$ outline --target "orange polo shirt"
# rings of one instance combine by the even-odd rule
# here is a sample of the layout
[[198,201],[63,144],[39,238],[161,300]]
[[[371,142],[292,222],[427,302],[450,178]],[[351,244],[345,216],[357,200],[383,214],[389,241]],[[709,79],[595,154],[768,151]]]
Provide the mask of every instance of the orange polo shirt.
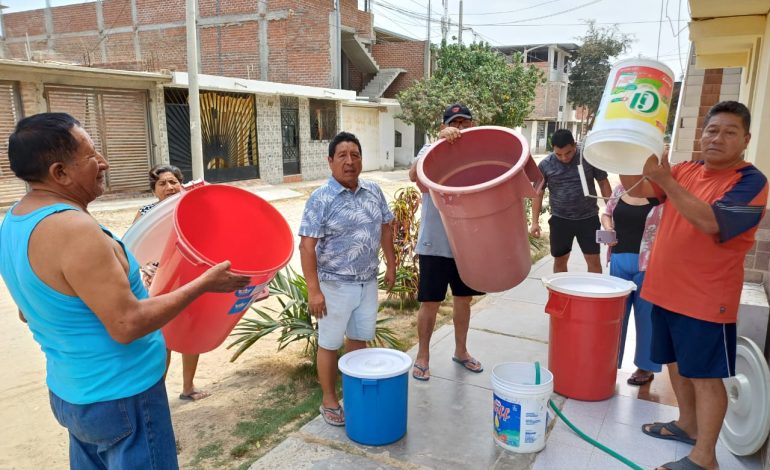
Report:
[[[696,228],[668,201],[664,202],[663,215],[653,247],[641,294],[643,298],[667,310],[702,320],[719,323],[735,323],[743,284],[745,255],[753,246],[755,234],[767,203],[768,185],[765,176],[754,166],[745,162],[735,167],[723,170],[707,170],[702,161],[680,163],[672,168],[672,174],[679,184],[692,194],[711,205],[720,229],[717,235],[706,234]],[[662,201],[666,194],[656,187]]]

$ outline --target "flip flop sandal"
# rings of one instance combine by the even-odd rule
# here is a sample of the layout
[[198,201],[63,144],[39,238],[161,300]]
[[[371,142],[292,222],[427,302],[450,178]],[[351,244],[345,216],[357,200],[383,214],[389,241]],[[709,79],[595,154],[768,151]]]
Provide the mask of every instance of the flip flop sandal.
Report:
[[461,365],[466,369],[472,372],[477,373],[481,373],[484,369],[480,362],[473,358],[462,360],[456,357],[452,357],[452,361],[453,361]]
[[330,425],[335,426],[345,426],[345,421],[344,412],[341,405],[335,408],[324,407],[322,404],[319,408],[320,413],[325,422]]
[[[672,440],[682,442],[691,445],[695,445],[696,440],[691,438],[680,428],[675,424],[675,420],[667,423],[663,423],[659,422],[643,425],[642,428],[643,433],[652,437],[667,440]],[[671,434],[663,434],[661,430],[665,429]],[[650,428],[646,429],[647,425]]]
[[642,386],[650,382],[654,379],[654,373],[652,373],[647,376],[640,376],[642,375],[635,376],[633,375],[628,378],[627,383],[630,385],[638,386]]
[[201,390],[197,390],[189,394],[185,394],[183,393],[179,395],[179,400],[190,401],[196,401],[201,400],[210,396],[210,393]]
[[662,467],[671,470],[706,470],[705,468],[693,462],[690,458],[686,456],[681,459],[677,461],[673,461],[662,465]]
[[[414,379],[422,381],[428,381],[430,378],[429,367],[425,367],[418,365],[416,363],[413,365],[413,370],[412,375]],[[416,375],[416,371],[414,369],[416,369],[422,373],[420,376]]]

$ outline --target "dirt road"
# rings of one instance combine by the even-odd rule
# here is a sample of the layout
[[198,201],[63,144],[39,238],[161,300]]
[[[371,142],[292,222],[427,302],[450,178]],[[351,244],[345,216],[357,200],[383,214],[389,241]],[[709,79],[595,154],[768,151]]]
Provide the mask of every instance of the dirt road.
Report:
[[[25,325],[18,320],[17,310],[4,284],[0,281],[0,421],[0,469],[15,469],[66,468],[68,464],[68,440],[65,430],[58,425],[50,410],[45,382],[45,365],[44,356]],[[180,466],[190,468],[197,450],[213,440],[230,436],[244,409],[281,378],[281,373],[298,360],[297,352],[290,350],[276,355],[276,344],[268,340],[257,344],[235,364],[228,362],[232,353],[223,346],[202,356],[196,377],[196,385],[213,393],[211,397],[196,403],[182,402],[178,398],[181,387],[181,363],[179,354],[173,354],[167,385],[176,435],[180,449]],[[130,226],[139,205],[128,209],[96,211],[92,213],[98,221],[117,234],[122,234]],[[405,171],[366,173],[362,177],[377,181],[389,198],[398,188],[408,184]],[[284,215],[295,234],[298,229],[306,196],[277,201],[272,204]],[[312,187],[323,182],[322,181],[289,186],[306,195]],[[299,270],[299,259],[296,250],[291,265]]]

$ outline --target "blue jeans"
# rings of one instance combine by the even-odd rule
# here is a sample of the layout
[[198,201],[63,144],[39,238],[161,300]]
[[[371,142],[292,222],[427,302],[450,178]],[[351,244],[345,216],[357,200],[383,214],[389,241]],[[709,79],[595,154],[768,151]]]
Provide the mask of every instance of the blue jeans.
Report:
[[164,383],[161,379],[157,384],[142,393],[126,398],[83,405],[76,405],[63,400],[49,391],[51,407],[57,421],[69,431],[70,444],[69,448],[70,468],[79,470],[102,469],[151,469],[155,470],[178,469],[176,446]]
[[663,369],[660,364],[654,363],[651,359],[652,335],[652,320],[651,316],[652,304],[640,297],[645,272],[639,270],[639,255],[634,253],[612,253],[610,265],[610,275],[634,282],[638,286],[636,290],[631,292],[628,298],[623,319],[618,360],[618,368],[620,368],[623,357],[629,319],[632,306],[634,311],[634,317],[637,337],[634,364],[641,369],[654,372],[659,372]]

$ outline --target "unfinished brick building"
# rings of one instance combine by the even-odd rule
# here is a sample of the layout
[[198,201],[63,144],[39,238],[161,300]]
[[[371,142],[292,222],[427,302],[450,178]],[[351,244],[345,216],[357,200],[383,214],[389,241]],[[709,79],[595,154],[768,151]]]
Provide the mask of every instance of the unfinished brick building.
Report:
[[[359,9],[357,0],[340,0],[340,34],[337,35],[337,13],[332,0],[199,0],[198,33],[201,73],[207,74],[329,88],[353,89],[368,98],[393,97],[397,92],[423,76],[425,43],[393,34],[374,30],[372,13]],[[4,35],[0,40],[0,58],[31,60],[51,60],[94,67],[140,71],[186,70],[185,0],[102,0],[93,2],[4,14],[2,18]]]

